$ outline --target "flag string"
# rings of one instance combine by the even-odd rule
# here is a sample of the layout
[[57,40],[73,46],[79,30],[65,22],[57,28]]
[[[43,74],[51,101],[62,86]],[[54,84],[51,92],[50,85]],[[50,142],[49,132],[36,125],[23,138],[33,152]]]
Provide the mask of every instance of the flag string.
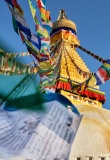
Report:
[[104,63],[106,62],[106,60],[93,53],[89,51],[83,47],[78,45],[79,44],[75,44],[75,48],[76,47],[80,49],[93,57],[95,58],[93,59],[96,59],[101,62]]

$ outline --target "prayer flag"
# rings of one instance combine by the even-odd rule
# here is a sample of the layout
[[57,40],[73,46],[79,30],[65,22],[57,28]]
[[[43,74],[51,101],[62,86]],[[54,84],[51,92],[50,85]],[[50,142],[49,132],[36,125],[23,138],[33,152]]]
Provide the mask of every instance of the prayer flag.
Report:
[[31,69],[31,67],[20,63],[21,62],[17,62],[13,57],[10,57],[8,56],[4,53],[1,54],[0,52],[0,74],[9,75],[14,75],[18,74],[16,75],[22,74],[29,73],[27,74],[32,74],[33,72]]
[[42,24],[44,28],[50,32],[53,26],[53,24],[50,20],[47,24],[47,22],[42,20]]
[[22,15],[23,15],[23,11],[19,4],[18,4],[16,0],[4,0],[13,7],[16,11]]
[[[69,159],[70,150],[82,118],[75,106],[65,97],[63,95],[55,93],[41,94],[33,94],[9,100],[7,100],[7,104],[2,112],[0,112],[0,121],[1,119],[0,128],[0,136],[4,138],[0,140],[0,153],[3,158],[9,157],[13,159],[33,159],[37,160],[44,159],[50,159],[54,160],[63,159]],[[4,140],[7,143],[4,146]],[[31,148],[31,153],[30,151]],[[45,148],[45,153],[44,151]]]
[[91,75],[89,79],[88,79],[84,82],[82,84],[78,85],[79,87],[78,88],[82,90],[83,90],[88,87],[88,86],[93,87],[97,85],[102,85],[100,84],[106,83],[104,82],[110,79],[110,58],[108,59],[107,59],[105,63],[93,74]]
[[30,8],[32,15],[33,19],[35,17],[36,13],[36,9],[33,5],[31,0],[28,0]]
[[110,57],[98,70],[94,75],[97,81],[96,85],[99,85],[103,83],[109,79],[110,77]]
[[40,59],[35,53],[30,46],[26,44],[28,52],[35,57],[38,62],[40,62]]
[[43,0],[36,0],[37,4],[40,10],[40,8],[45,8],[46,9],[45,3],[47,2],[45,0],[41,1]]
[[9,4],[14,8],[14,6],[12,0],[4,0]]
[[50,38],[41,37],[41,51],[40,52],[45,54],[49,54],[50,50]]
[[14,6],[17,10],[17,12],[18,10],[20,14],[23,15],[23,11],[19,4],[18,5],[17,0],[12,0],[12,2]]
[[46,38],[45,37],[41,37],[41,42],[42,44],[46,43],[46,44],[50,45],[50,37]]
[[50,45],[49,45],[46,43],[42,43],[41,45],[41,49],[43,49],[43,48],[47,51],[49,52],[50,50]]
[[40,50],[41,46],[41,40],[39,36],[35,34],[34,35],[31,31],[31,37],[30,41],[33,45],[37,47],[38,50]]
[[41,18],[48,23],[49,23],[50,19],[50,11],[47,10],[43,8],[40,8],[40,10]]
[[44,46],[42,49],[41,47],[40,54],[50,55],[48,54],[50,54],[46,48]]
[[36,29],[37,33],[41,38],[43,36],[47,38],[49,37],[47,30],[43,28],[38,24],[36,24]]
[[19,34],[18,29],[18,27],[15,19],[13,15],[12,14],[12,19],[14,31],[18,34]]
[[19,29],[20,30],[26,34],[30,39],[31,37],[31,32],[29,27],[24,17],[21,16],[17,13],[11,8],[9,6],[9,8],[15,19],[18,27]]
[[34,19],[34,21],[36,25],[40,25],[39,21],[38,20],[37,16],[35,16]]
[[40,55],[39,52],[32,44],[29,40],[25,39],[25,43],[27,47],[27,44],[34,52],[35,54]]

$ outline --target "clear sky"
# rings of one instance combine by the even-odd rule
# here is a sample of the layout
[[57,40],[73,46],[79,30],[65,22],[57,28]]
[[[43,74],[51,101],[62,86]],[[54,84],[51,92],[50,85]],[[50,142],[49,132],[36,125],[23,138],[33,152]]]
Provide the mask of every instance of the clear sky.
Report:
[[[68,19],[72,20],[76,24],[77,28],[78,39],[80,40],[80,45],[84,47],[92,52],[105,59],[108,59],[110,56],[110,17],[109,19],[110,13],[110,0],[94,0],[90,1],[86,0],[54,0],[56,1],[51,0],[47,0],[47,9],[51,11],[51,17],[53,22],[58,18],[59,12],[62,8],[65,9]],[[23,52],[27,51],[25,45],[23,45],[21,40],[19,36],[14,32],[12,24],[11,15],[6,3],[5,4],[4,0],[0,0],[0,40],[8,47],[7,51],[16,52]],[[84,61],[90,70],[91,72],[95,72],[102,64],[96,60],[92,57],[88,55],[84,52],[77,49],[77,51]],[[28,4],[28,0],[18,0],[18,2],[24,10],[24,14],[28,24],[33,32],[35,33],[34,25]],[[105,92],[106,94],[106,99],[107,99],[104,105],[104,108],[106,108],[110,110],[110,81],[107,81],[107,82],[101,85],[100,86],[101,91]],[[34,4],[36,0],[32,0]]]

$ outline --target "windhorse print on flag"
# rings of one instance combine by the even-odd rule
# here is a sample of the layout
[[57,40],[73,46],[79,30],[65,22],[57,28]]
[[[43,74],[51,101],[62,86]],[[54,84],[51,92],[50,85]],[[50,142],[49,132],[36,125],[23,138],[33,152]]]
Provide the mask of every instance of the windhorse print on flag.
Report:
[[[38,104],[34,105],[33,100],[31,102],[34,107],[32,108],[39,107],[40,109],[39,105],[43,105],[43,109],[38,111],[32,110],[31,106],[31,110],[27,110],[21,109],[11,110],[9,106],[4,110],[0,112],[0,150],[1,158],[14,158],[18,157],[23,159],[42,160],[62,160],[60,159],[67,160],[69,157],[70,150],[74,139],[75,135],[80,123],[82,117],[78,112],[74,106],[73,110],[76,112],[69,111],[64,105],[68,105],[72,107],[71,102],[64,97],[64,96],[57,94],[52,93],[50,94],[46,94],[42,104]],[[21,98],[21,102],[26,99]],[[25,97],[29,102],[29,98],[28,96],[28,100],[26,96]],[[61,101],[64,103],[66,104],[62,104]],[[26,102],[24,102],[26,107]],[[35,103],[37,102],[34,99]],[[36,97],[32,95],[34,98]],[[18,101],[20,100],[18,97]]]

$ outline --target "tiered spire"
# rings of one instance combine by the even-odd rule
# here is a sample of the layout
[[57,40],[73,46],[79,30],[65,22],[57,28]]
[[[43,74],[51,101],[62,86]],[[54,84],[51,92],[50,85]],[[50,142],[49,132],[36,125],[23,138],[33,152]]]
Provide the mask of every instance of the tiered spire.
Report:
[[54,54],[55,55],[61,54],[61,57],[58,71],[56,80],[56,84],[55,87],[57,91],[61,91],[62,90],[72,93],[82,96],[97,100],[103,102],[101,101],[105,101],[104,93],[96,90],[96,88],[98,87],[94,86],[94,90],[92,87],[92,91],[90,87],[85,90],[80,92],[75,90],[74,88],[78,85],[83,83],[85,81],[91,76],[91,72],[77,52],[76,49],[76,44],[80,46],[79,41],[77,37],[77,31],[75,23],[70,20],[67,19],[64,9],[62,9],[58,17],[57,21],[53,23],[53,26],[51,36],[51,45],[54,46],[54,44],[60,40],[62,40],[62,46],[59,47],[57,44],[57,48],[60,48],[59,51]]

